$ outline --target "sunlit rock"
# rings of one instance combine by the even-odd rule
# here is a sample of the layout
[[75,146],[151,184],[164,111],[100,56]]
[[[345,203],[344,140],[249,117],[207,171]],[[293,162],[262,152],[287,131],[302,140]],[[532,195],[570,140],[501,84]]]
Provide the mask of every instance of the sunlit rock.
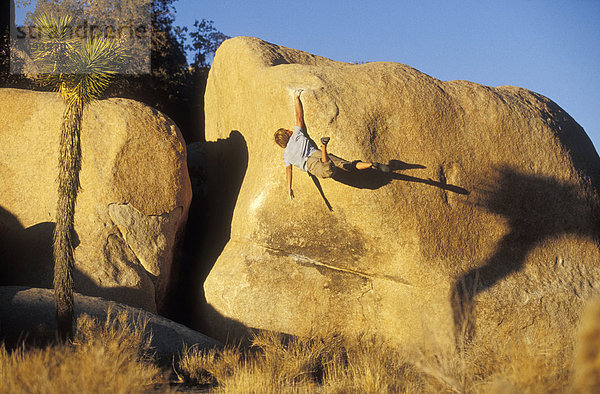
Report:
[[[598,247],[598,189],[600,159],[583,129],[554,102],[538,94],[515,86],[489,87],[465,81],[440,81],[401,63],[345,64],[244,36],[223,42],[216,54],[206,87],[206,140],[226,139],[232,131],[240,132],[247,147],[247,167],[231,222],[231,239],[211,270],[204,287],[209,311],[217,312],[210,322],[215,332],[228,335],[219,317],[251,327],[301,334],[325,326],[352,333],[372,332],[403,343],[430,341],[448,344],[494,332],[504,335],[532,335],[542,328],[559,341],[568,337],[583,300],[600,287],[600,251]],[[315,140],[330,135],[329,151],[348,160],[392,162],[394,174],[341,172],[333,179],[320,179],[321,194],[311,178],[294,168],[295,201],[289,202],[281,149],[273,141],[273,132],[280,127],[294,128],[293,91],[301,87],[308,134]],[[229,156],[220,162],[234,162],[237,157]]]
[[[191,197],[191,188],[186,163],[185,143],[176,125],[163,114],[141,103],[122,98],[92,102],[84,112],[81,139],[82,154],[81,187],[76,205],[75,227],[78,243],[75,253],[75,288],[80,293],[101,296],[152,311],[160,309],[165,300],[173,261],[185,224]],[[56,93],[46,93],[12,89],[1,89],[0,94],[0,276],[2,284],[52,287],[52,236],[57,198],[58,146],[60,128],[64,105]]]

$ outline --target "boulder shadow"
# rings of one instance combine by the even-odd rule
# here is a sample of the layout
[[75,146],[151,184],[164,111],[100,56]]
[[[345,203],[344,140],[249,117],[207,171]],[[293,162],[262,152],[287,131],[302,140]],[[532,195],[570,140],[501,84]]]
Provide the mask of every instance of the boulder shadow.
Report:
[[[150,312],[113,301],[75,293],[75,322],[85,315],[95,320],[101,327],[110,322],[118,326],[124,320],[133,327],[142,324],[146,339],[150,342],[153,357],[160,367],[172,367],[174,357],[185,349],[192,346],[204,349],[222,348],[222,344],[166,319]],[[9,351],[23,347],[43,347],[57,343],[56,326],[53,291],[49,289],[32,288],[21,286],[0,286],[0,322],[0,340]],[[90,325],[85,323],[81,325],[76,324],[85,336],[89,335]]]
[[174,285],[171,287],[166,316],[189,327],[211,335],[211,325],[207,324],[218,312],[210,313],[210,307],[206,302],[203,286],[204,282],[230,238],[233,213],[248,165],[248,148],[242,133],[233,129],[227,139],[220,139],[215,142],[199,142],[188,145],[188,167],[192,184],[193,195],[190,207],[180,262],[174,268],[172,276]]
[[[53,273],[54,269],[53,246],[53,235],[55,227],[55,222],[42,222],[26,228],[23,227],[15,216],[4,208],[0,206],[0,286],[24,286],[44,288],[53,288]],[[75,232],[75,247],[79,246],[79,237]]]
[[233,346],[240,346],[244,348],[250,348],[252,344],[252,339],[257,334],[265,330],[258,329],[247,326],[238,320],[226,317],[221,314],[208,303],[204,302],[200,309],[204,323],[199,331],[208,336],[217,340],[226,345]]
[[594,224],[589,220],[581,219],[591,216],[598,218],[598,207],[591,201],[583,197],[580,189],[552,178],[527,175],[510,168],[501,168],[494,186],[485,186],[481,192],[484,198],[476,205],[483,209],[506,218],[510,231],[497,243],[495,253],[479,267],[470,270],[459,277],[456,281],[451,292],[450,301],[453,308],[456,345],[460,346],[476,336],[476,327],[474,301],[478,295],[490,289],[511,275],[522,269],[528,254],[536,245],[549,238],[567,234],[573,234],[594,240],[598,239],[599,232],[598,223]]
[[[142,292],[138,289],[132,287],[120,286],[104,287],[99,285],[91,278],[83,272],[76,268],[73,273],[75,287],[75,291],[87,296],[100,297],[107,300],[111,300],[137,308],[147,310],[148,308],[141,302],[141,296]],[[141,265],[137,266],[131,264],[130,267],[135,270],[140,277],[143,275],[149,276],[150,275]],[[160,307],[158,311],[153,313],[160,313]],[[74,308],[77,309],[76,303]]]

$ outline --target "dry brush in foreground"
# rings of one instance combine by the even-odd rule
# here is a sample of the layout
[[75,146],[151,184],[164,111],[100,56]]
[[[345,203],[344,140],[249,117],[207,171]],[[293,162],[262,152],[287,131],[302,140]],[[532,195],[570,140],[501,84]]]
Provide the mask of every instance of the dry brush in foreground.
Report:
[[487,392],[563,392],[570,389],[572,349],[554,346],[551,342],[541,339],[534,344],[508,338],[492,347],[478,342],[467,343],[458,352],[445,352],[434,346],[410,349],[399,349],[375,337],[365,335],[352,338],[345,338],[331,334],[292,338],[272,333],[260,333],[254,339],[251,347],[247,352],[237,347],[230,347],[222,351],[205,352],[192,348],[185,351],[176,368],[179,376],[184,381],[227,393],[250,392],[260,393],[303,392],[344,393],[419,392],[454,392],[458,393]]
[[0,382],[0,393],[52,393],[69,392],[92,393],[127,393],[145,391],[165,381],[164,373],[154,362],[150,346],[150,338],[142,321],[132,323],[125,313],[110,316],[105,323],[100,323],[86,315],[78,319],[74,340],[66,344],[54,344],[41,348],[30,346],[24,346],[9,352],[4,345],[0,345],[0,367],[2,371]]
[[[594,393],[600,391],[600,300],[589,303],[579,331],[577,346],[559,346],[553,343],[551,333],[541,332],[531,341],[497,333],[495,340],[465,342],[459,351],[443,352],[433,342],[413,348],[398,348],[376,337],[365,335],[349,338],[331,333],[317,333],[304,337],[291,337],[275,333],[262,332],[255,336],[249,348],[230,346],[222,350],[203,350],[188,347],[173,365],[174,370],[161,369],[152,355],[148,334],[142,321],[131,325],[126,315],[114,316],[105,323],[99,323],[88,317],[79,318],[75,339],[72,343],[48,346],[44,348],[21,347],[11,352],[0,345],[0,365],[2,373],[0,392],[112,392],[172,391],[176,385],[179,390],[201,390],[207,392],[301,393],[308,392],[333,393],[436,392],[462,393],[483,392],[511,393],[558,392]],[[168,380],[177,374],[178,381]]]

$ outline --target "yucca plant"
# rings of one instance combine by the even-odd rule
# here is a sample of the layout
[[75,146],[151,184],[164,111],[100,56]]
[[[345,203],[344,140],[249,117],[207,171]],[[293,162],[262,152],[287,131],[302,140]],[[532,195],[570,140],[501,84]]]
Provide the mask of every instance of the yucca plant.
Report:
[[98,97],[109,84],[123,58],[123,54],[115,42],[102,36],[88,38],[84,40],[72,37],[73,18],[68,15],[62,16],[47,14],[36,18],[40,38],[34,49],[34,59],[37,69],[37,77],[43,83],[51,86],[59,92],[65,104],[60,135],[59,150],[58,198],[56,214],[56,225],[53,238],[55,307],[59,334],[62,339],[71,338],[73,331],[73,276],[75,240],[74,219],[77,196],[80,185],[79,178],[82,157],[80,139],[82,119],[85,106]]

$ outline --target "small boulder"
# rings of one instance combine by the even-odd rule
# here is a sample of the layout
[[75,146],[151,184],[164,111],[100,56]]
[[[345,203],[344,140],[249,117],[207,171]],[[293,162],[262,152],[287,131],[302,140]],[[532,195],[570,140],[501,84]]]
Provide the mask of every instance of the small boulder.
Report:
[[[96,297],[92,297],[75,294],[75,319],[86,314],[101,322],[105,322],[110,317],[115,317],[124,312],[131,322],[145,322],[147,331],[151,333],[151,345],[157,358],[161,363],[171,366],[174,358],[177,354],[182,354],[183,349],[195,346],[203,349],[223,347],[221,343],[200,333],[165,318],[143,310]],[[48,289],[30,288],[14,286],[0,287],[0,341],[14,342],[24,338],[39,340],[52,339],[56,337],[56,323],[53,291]]]

